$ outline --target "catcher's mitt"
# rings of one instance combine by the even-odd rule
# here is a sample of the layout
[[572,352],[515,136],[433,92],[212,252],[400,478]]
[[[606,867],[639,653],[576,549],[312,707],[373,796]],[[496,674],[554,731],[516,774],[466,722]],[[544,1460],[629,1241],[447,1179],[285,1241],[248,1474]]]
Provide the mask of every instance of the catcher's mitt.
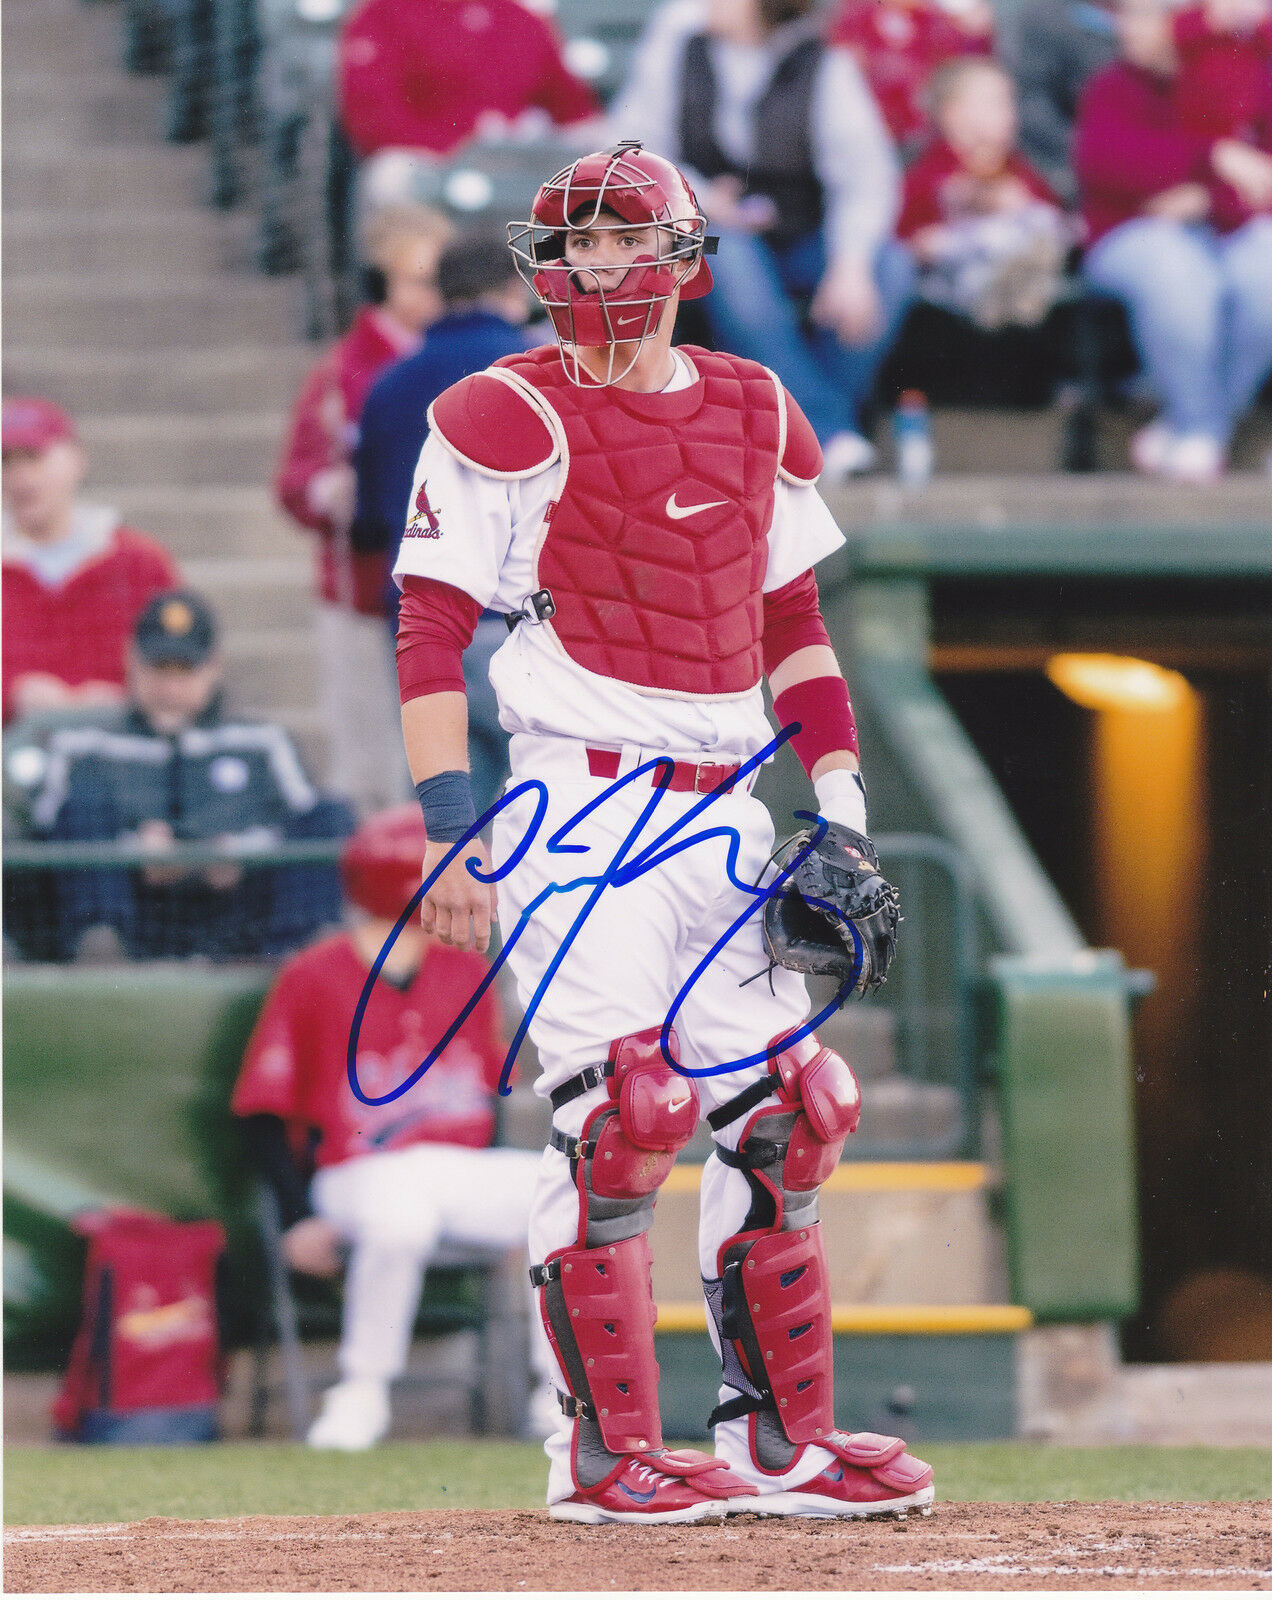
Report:
[[867,837],[831,821],[819,843],[810,848],[814,835],[808,829],[792,837],[774,859],[783,872],[797,859],[784,890],[766,901],[762,934],[771,961],[800,973],[830,976],[849,994],[862,994],[883,984],[895,950],[897,929],[900,920],[898,891],[882,877],[876,851]]

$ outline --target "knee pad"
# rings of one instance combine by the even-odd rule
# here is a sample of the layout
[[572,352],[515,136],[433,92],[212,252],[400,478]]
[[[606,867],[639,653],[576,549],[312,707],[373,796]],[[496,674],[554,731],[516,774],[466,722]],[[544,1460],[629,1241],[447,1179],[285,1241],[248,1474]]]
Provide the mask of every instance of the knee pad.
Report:
[[716,1155],[722,1162],[745,1172],[752,1187],[754,1226],[790,1231],[817,1221],[817,1190],[839,1163],[845,1139],[859,1125],[861,1093],[849,1064],[811,1035],[788,1046],[779,1034],[769,1045],[770,1074],[726,1104],[708,1119],[716,1132],[762,1100],[775,1096],[780,1103],[752,1113],[735,1152],[717,1144]]
[[811,1036],[787,1047],[781,1034],[770,1043],[771,1074],[723,1108],[713,1119],[718,1130],[736,1100],[745,1100],[744,1111],[774,1094],[780,1103],[752,1113],[736,1152],[717,1145],[716,1158],[744,1173],[751,1188],[751,1204],[740,1232],[725,1242],[720,1255],[720,1278],[703,1283],[719,1337],[725,1383],[739,1391],[739,1397],[716,1408],[711,1423],[752,1415],[752,1451],[758,1464],[773,1472],[785,1469],[797,1448],[833,1433],[833,1381],[829,1286],[821,1227],[817,1217],[817,1189],[838,1163],[845,1137],[857,1127],[861,1096],[849,1064]]
[[[553,1130],[551,1144],[569,1157],[581,1194],[583,1217],[580,1245],[607,1244],[645,1230],[651,1221],[655,1194],[698,1124],[699,1104],[695,1082],[668,1065],[661,1053],[659,1028],[653,1028],[615,1040],[605,1062],[586,1070],[552,1096],[554,1109],[588,1089],[604,1083],[609,1097],[590,1112],[578,1138]],[[673,1054],[679,1051],[674,1029],[669,1039]],[[631,1219],[632,1226],[623,1227],[623,1218]]]
[[810,1034],[791,1046],[783,1046],[781,1035],[770,1045],[770,1055],[779,1080],[776,1093],[786,1104],[797,1109],[783,1164],[783,1188],[800,1192],[820,1186],[839,1163],[846,1137],[857,1129],[861,1106],[859,1086],[849,1064]]

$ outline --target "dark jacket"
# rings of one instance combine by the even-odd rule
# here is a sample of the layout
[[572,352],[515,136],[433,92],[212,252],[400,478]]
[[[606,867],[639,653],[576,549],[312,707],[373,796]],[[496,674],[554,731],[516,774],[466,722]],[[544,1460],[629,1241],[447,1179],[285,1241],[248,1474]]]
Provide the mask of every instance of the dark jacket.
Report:
[[138,709],[129,706],[91,726],[57,730],[48,741],[48,771],[30,812],[36,832],[52,831],[68,802],[101,818],[93,836],[102,840],[133,832],[144,821],[159,819],[169,823],[177,840],[199,841],[266,827],[279,839],[289,832],[295,818],[312,812],[319,800],[285,731],[275,724],[225,719],[218,698],[194,724],[173,737],[155,732]]
[[[419,458],[428,429],[427,408],[439,394],[463,377],[479,372],[500,358],[527,349],[526,331],[492,312],[479,309],[448,314],[430,327],[420,351],[394,364],[377,379],[365,402],[354,460],[357,477],[357,503],[351,538],[357,551],[385,551],[394,563],[405,524]],[[396,587],[386,599],[386,610],[396,612]]]
[[769,234],[777,244],[792,242],[821,226],[825,208],[822,187],[815,170],[811,128],[814,85],[825,46],[818,37],[800,38],[779,62],[770,82],[754,106],[755,160],[746,170],[737,167],[721,150],[712,131],[718,90],[706,35],[696,34],[687,39],[681,79],[680,138],[684,159],[710,180],[727,174],[743,180],[745,196],[760,195],[774,202],[778,221]]

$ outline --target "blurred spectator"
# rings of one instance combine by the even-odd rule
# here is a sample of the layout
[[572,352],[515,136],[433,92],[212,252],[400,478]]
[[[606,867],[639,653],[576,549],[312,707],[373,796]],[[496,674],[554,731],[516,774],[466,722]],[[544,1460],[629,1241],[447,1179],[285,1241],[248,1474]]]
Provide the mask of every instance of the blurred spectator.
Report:
[[[292,1269],[320,1277],[337,1276],[348,1260],[339,1361],[341,1381],[328,1392],[307,1439],[315,1448],[367,1449],[388,1431],[390,1383],[405,1367],[425,1269],[441,1245],[502,1250],[525,1249],[530,1202],[540,1159],[536,1152],[489,1148],[495,1131],[495,1097],[507,1048],[494,987],[487,989],[426,1073],[399,1097],[368,1106],[352,1094],[347,1066],[350,1026],[371,970],[419,884],[426,834],[415,802],[369,819],[351,840],[341,861],[346,893],[354,908],[348,929],[295,956],[281,971],[257,1022],[232,1099],[252,1165],[275,1192],[282,1220],[284,1256]],[[387,1096],[411,1077],[490,973],[484,957],[435,942],[412,917],[389,950],[361,1021],[356,1062],[359,1087],[370,1098]],[[535,1363],[543,1381],[550,1369],[537,1316],[531,1320]],[[534,1408],[552,1428],[560,1414],[544,1381]]]
[[934,70],[947,60],[967,54],[990,55],[994,48],[994,17],[987,0],[842,0],[829,25],[829,43],[848,50],[856,59],[894,139],[907,150],[916,147],[928,126],[927,86]]
[[1017,116],[1013,83],[1005,69],[992,60],[965,56],[937,69],[930,90],[936,136],[906,173],[903,205],[897,232],[921,262],[920,291],[926,300],[961,314],[986,329],[1040,323],[1057,300],[1071,231],[1052,189],[1016,150]]
[[178,583],[178,573],[168,553],[157,543],[121,524],[116,512],[77,499],[88,465],[71,419],[49,400],[14,396],[3,402],[3,721],[38,713],[113,705],[122,702],[127,644],[135,620],[151,596]]
[[[345,806],[319,797],[309,782],[288,736],[279,726],[230,720],[223,709],[216,621],[206,601],[190,591],[172,591],[156,596],[138,619],[128,660],[128,702],[93,725],[54,730],[47,742],[47,772],[30,808],[33,833],[60,843],[112,842],[162,853],[173,845],[204,841],[245,848],[267,848],[284,840],[341,838],[353,823]],[[327,866],[242,867],[228,862],[192,869],[161,863],[135,871],[115,868],[65,870],[55,874],[59,949],[62,958],[273,955],[294,947],[340,913],[335,873]]]
[[1072,140],[1079,96],[1087,81],[1118,53],[1112,0],[1029,0],[1005,25],[1001,49],[1014,74],[1019,92],[1022,153],[1035,165],[1067,205],[1077,200],[1077,184],[1072,169]]
[[[364,409],[355,461],[357,476],[357,507],[352,536],[355,547],[385,552],[392,567],[408,516],[419,456],[428,427],[428,408],[437,395],[461,378],[526,347],[526,296],[504,238],[473,235],[454,242],[441,255],[437,278],[446,314],[428,330],[421,351],[390,367],[373,385]],[[486,612],[463,659],[469,709],[469,747],[474,793],[479,814],[493,803],[506,776],[508,736],[499,725],[497,704],[489,682],[489,660],[508,634],[502,615]],[[397,588],[389,583],[391,621],[396,628]]]
[[[1160,416],[1132,440],[1132,459],[1138,470],[1185,482],[1211,482],[1223,469],[1232,432],[1272,369],[1272,73],[1262,79],[1262,102],[1242,108],[1241,126],[1234,126],[1239,86],[1248,82],[1241,61],[1218,49],[1202,52],[1214,97],[1230,108],[1228,121],[1216,111],[1202,128],[1187,123],[1180,107],[1196,101],[1177,46],[1171,13],[1159,0],[1124,0],[1116,17],[1124,59],[1105,68],[1089,85],[1080,104],[1075,154],[1090,242],[1084,270],[1090,284],[1124,303],[1146,376],[1163,404]],[[1227,58],[1233,65],[1233,92],[1227,99],[1217,67]],[[1215,127],[1233,130],[1216,138]]]
[[[915,268],[909,254],[889,238],[897,208],[899,178],[895,151],[859,69],[846,52],[826,49],[809,0],[672,0],[654,14],[611,120],[616,134],[636,137],[686,170],[720,244],[712,265],[715,289],[702,305],[722,346],[775,369],[805,412],[823,445],[829,479],[870,467],[875,452],[860,432],[862,410],[912,294]],[[811,327],[804,326],[804,307],[811,296]]]
[[1272,106],[1272,3],[1268,0],[1206,0],[1206,4],[1186,6],[1174,13],[1172,31],[1180,67],[1175,91],[1182,122],[1192,131],[1218,138],[1231,138],[1266,147]]
[[492,133],[509,125],[568,124],[592,117],[599,109],[591,89],[565,66],[560,40],[551,23],[515,0],[365,0],[347,17],[341,32],[338,69],[341,118],[356,155],[364,159],[390,148],[447,155],[476,133]]
[[319,535],[317,636],[320,704],[329,743],[328,785],[364,812],[411,793],[399,727],[391,709],[396,704],[395,672],[384,640],[383,609],[389,566],[386,551],[356,552],[348,541],[356,494],[352,458],[362,408],[372,381],[387,365],[419,348],[423,331],[442,310],[435,279],[438,257],[449,235],[449,225],[439,213],[419,205],[400,205],[372,214],[364,240],[373,303],[360,309],[351,328],[312,369],[299,394],[275,482],[276,497],[293,518]]

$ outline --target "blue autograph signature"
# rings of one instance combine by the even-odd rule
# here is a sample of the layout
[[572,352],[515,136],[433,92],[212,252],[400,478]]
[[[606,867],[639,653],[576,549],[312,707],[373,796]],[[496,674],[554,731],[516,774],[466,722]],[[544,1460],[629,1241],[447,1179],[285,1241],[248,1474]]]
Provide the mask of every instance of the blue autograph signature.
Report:
[[[372,967],[355,1010],[348,1041],[347,1072],[353,1095],[368,1107],[386,1104],[407,1093],[443,1052],[492,983],[539,907],[552,895],[590,888],[589,895],[546,969],[509,1046],[499,1083],[499,1093],[509,1094],[512,1067],[533,1018],[556,973],[603,893],[630,883],[696,845],[716,838],[727,840],[726,869],[729,881],[748,898],[742,912],[723,932],[676,993],[661,1029],[661,1052],[668,1064],[688,1078],[719,1075],[766,1062],[766,1049],[727,1063],[695,1069],[680,1064],[670,1052],[670,1033],[682,1004],[718,954],[764,903],[782,893],[787,880],[825,835],[827,823],[815,813],[795,812],[796,818],[812,825],[810,843],[764,886],[740,880],[737,870],[741,841],[735,828],[722,826],[682,835],[719,800],[722,791],[709,792],[681,818],[633,856],[629,854],[666,792],[657,787],[608,865],[600,873],[548,884],[525,908],[514,927],[507,931],[501,951],[462,1010],[416,1069],[396,1088],[378,1097],[365,1094],[358,1081],[357,1052],[361,1026],[377,977],[392,947],[432,884],[498,813],[527,794],[536,796],[534,813],[519,843],[502,864],[485,873],[474,856],[464,863],[476,881],[496,884],[519,864],[535,840],[546,816],[549,792],[540,780],[528,780],[510,789],[455,842],[405,907]],[[587,854],[590,846],[568,843],[570,831],[626,786],[672,764],[667,758],[655,758],[618,779],[561,826],[545,844],[550,854]],[[855,929],[845,922],[856,952],[851,973],[830,1002],[791,1037],[790,1043],[805,1037],[841,1006],[858,981],[862,951]],[[741,766],[735,782],[747,777],[799,729],[794,723]]]

